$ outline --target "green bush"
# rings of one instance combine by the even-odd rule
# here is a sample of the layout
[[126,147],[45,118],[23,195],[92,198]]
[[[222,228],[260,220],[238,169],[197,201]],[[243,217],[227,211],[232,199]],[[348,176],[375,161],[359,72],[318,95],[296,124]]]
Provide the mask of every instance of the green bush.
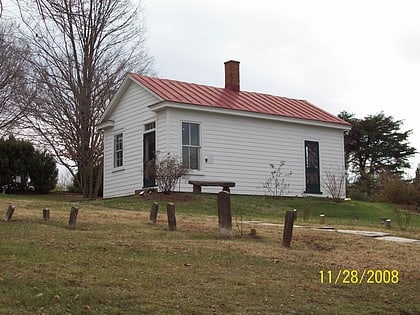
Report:
[[54,158],[47,153],[43,152],[35,151],[33,154],[32,163],[30,169],[30,185],[34,187],[35,191],[41,193],[47,193],[55,188],[56,184],[57,184],[58,172]]
[[48,192],[54,188],[57,182],[58,172],[54,158],[45,152],[37,151],[29,141],[15,139],[12,135],[8,139],[0,138],[0,185],[8,192],[28,191],[31,187],[37,192],[44,193]]
[[369,201],[369,197],[367,192],[361,190],[357,188],[359,187],[350,186],[352,187],[348,187],[348,195],[351,199],[361,201]]

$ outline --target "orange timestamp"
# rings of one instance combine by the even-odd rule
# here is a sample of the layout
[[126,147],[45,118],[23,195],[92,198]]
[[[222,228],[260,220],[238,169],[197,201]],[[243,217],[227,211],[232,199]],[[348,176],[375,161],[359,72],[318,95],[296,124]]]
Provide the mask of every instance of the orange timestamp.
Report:
[[364,269],[361,271],[354,269],[339,269],[338,271],[328,270],[319,270],[320,282],[322,284],[352,284],[354,285],[366,283],[367,284],[395,284],[399,283],[399,274],[398,270],[380,269],[376,270],[370,269]]

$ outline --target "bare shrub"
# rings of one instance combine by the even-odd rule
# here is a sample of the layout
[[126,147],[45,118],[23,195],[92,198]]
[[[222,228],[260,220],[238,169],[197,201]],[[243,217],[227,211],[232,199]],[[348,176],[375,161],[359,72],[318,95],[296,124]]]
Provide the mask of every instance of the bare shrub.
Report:
[[327,169],[325,173],[323,184],[324,189],[330,194],[335,202],[340,202],[342,199],[344,195],[345,191],[345,174],[344,170],[338,167],[334,168],[336,169]]
[[160,191],[166,194],[174,191],[177,183],[182,178],[188,175],[189,171],[178,158],[169,153],[162,159],[156,159],[155,170],[156,174],[155,177],[156,183]]
[[380,182],[380,193],[383,200],[391,203],[400,204],[404,204],[408,205],[411,204],[415,204],[416,198],[416,191],[415,186],[405,181],[398,175],[393,174],[389,173],[385,173],[381,175]]
[[282,169],[286,162],[281,160],[277,166],[271,163],[269,165],[271,169],[270,174],[265,180],[262,184],[262,188],[265,188],[271,195],[275,197],[282,196],[285,189],[286,189],[290,186],[286,182],[286,178],[292,175],[292,171],[286,172],[282,172]]
[[401,231],[406,231],[407,228],[411,220],[411,213],[410,211],[397,208],[394,209],[394,215],[395,213],[397,223],[399,226]]

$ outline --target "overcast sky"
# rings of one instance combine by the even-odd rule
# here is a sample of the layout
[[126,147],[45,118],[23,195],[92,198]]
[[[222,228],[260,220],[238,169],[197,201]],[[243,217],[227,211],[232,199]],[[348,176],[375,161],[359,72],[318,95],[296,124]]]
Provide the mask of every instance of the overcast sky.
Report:
[[[155,59],[155,67],[160,77],[220,87],[224,86],[224,61],[232,59],[240,61],[241,90],[259,92],[307,100],[336,115],[343,110],[353,113],[359,118],[382,111],[398,120],[404,120],[403,130],[414,129],[409,143],[420,151],[420,130],[419,117],[420,109],[420,26],[419,19],[420,1],[414,0],[389,1],[371,0],[336,1],[332,0],[261,0],[257,1],[243,0],[143,0],[148,31],[148,46]],[[420,163],[420,154],[410,161],[413,167]]]
[[[345,110],[361,118],[369,114],[376,114],[382,111],[398,120],[404,120],[403,130],[414,129],[409,143],[420,151],[420,126],[419,122],[420,106],[420,0],[354,0],[350,1],[320,0],[142,0],[147,28],[147,45],[155,61],[155,67],[160,77],[220,87],[224,87],[224,62],[232,59],[240,61],[241,89],[307,100],[335,115]],[[420,154],[410,161],[414,169],[420,161]]]

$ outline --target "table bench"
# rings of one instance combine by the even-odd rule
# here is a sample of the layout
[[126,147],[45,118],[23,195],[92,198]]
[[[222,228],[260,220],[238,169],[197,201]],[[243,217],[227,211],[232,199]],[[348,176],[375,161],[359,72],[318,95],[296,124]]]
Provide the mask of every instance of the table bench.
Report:
[[235,182],[223,181],[205,181],[193,180],[189,180],[188,183],[193,185],[193,193],[198,194],[202,193],[201,192],[202,186],[218,186],[223,187],[223,191],[225,191],[230,192],[230,188],[235,186]]

